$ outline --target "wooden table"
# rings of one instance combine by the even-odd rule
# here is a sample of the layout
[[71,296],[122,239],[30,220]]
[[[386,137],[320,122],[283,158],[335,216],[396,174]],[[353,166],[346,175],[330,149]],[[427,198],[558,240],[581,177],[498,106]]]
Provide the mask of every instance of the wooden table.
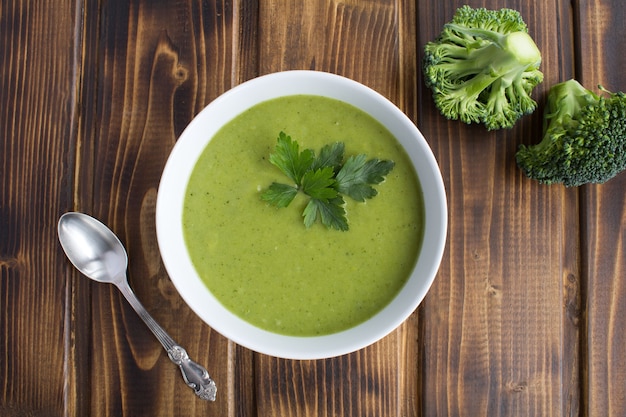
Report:
[[[540,141],[543,107],[510,130],[496,132],[447,120],[437,113],[420,71],[423,44],[433,39],[463,1],[359,0],[159,1],[7,0],[0,3],[0,159],[0,416],[625,416],[626,409],[626,172],[605,184],[572,188],[541,185],[524,177],[513,160],[518,144]],[[209,102],[235,85],[259,75],[287,69],[314,69],[344,75],[370,86],[397,104],[420,128],[433,149],[443,173],[449,205],[449,235],[441,268],[425,301],[401,327],[375,345],[346,356],[320,361],[290,361],[257,354],[230,342],[201,322],[180,298],[161,265],[154,227],[155,202],[161,171],[175,141],[189,121]],[[574,77],[593,90],[599,82],[612,91],[626,91],[626,9],[622,0],[512,1],[469,1],[472,6],[516,8],[521,12],[543,55],[544,82],[533,93],[541,104],[550,85]],[[197,399],[151,334],[114,287],[91,282],[72,269],[57,241],[56,220],[70,209],[87,212],[103,220],[122,238],[130,254],[130,283],[153,316],[215,377],[220,389],[215,404]]]

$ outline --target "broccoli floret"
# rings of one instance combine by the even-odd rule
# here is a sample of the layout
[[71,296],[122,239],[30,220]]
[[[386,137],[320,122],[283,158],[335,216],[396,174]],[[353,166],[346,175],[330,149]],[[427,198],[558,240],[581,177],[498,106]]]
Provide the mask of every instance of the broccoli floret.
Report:
[[531,37],[519,12],[510,9],[490,10],[483,8],[474,9],[466,5],[457,10],[451,22],[445,25],[436,41],[426,43],[423,64],[426,85],[432,90],[435,104],[442,114],[449,119],[462,121],[466,123],[482,123],[490,130],[512,127],[519,118],[534,111],[538,105],[530,96],[534,87],[543,81],[543,75],[538,69],[541,62],[541,53]]
[[599,96],[583,87],[580,83],[572,79],[554,86],[550,89],[544,114],[543,137],[541,142],[532,146],[521,145],[516,155],[517,164],[527,176],[545,184],[562,183],[566,186],[577,186],[589,183],[603,183],[615,176],[626,168],[626,96],[623,92],[613,93],[599,86],[609,97]]

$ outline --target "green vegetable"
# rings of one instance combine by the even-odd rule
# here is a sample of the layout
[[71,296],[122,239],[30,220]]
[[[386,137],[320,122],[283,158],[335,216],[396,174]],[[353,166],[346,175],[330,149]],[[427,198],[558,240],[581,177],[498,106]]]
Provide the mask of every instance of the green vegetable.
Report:
[[626,168],[626,96],[623,92],[612,93],[599,86],[601,90],[608,94],[608,97],[601,97],[586,89],[579,83],[572,79],[554,86],[550,89],[544,114],[543,140],[534,146],[521,145],[516,155],[517,164],[527,176],[544,184],[562,183],[566,186],[577,186],[589,183],[604,183]]
[[530,95],[534,87],[543,81],[543,75],[538,69],[541,62],[541,53],[533,40],[528,34],[528,30],[519,12],[510,9],[492,10],[481,8],[474,9],[466,5],[457,10],[451,22],[445,25],[436,41],[426,43],[423,64],[426,84],[432,91],[435,104],[442,114],[449,119],[462,121],[466,123],[483,123],[489,130],[512,127],[519,118],[534,111],[537,105]]
[[394,166],[394,162],[375,158],[367,160],[365,155],[350,156],[344,163],[344,143],[338,142],[322,147],[318,156],[310,149],[300,151],[299,144],[283,132],[280,132],[274,154],[270,154],[269,161],[283,172],[295,185],[273,182],[261,196],[262,200],[278,207],[288,207],[299,191],[309,196],[309,200],[303,212],[304,224],[308,228],[319,218],[326,227],[344,231],[349,229],[345,208],[345,203],[342,194],[346,195],[357,201],[362,202],[377,195],[377,191],[371,186],[381,183]]

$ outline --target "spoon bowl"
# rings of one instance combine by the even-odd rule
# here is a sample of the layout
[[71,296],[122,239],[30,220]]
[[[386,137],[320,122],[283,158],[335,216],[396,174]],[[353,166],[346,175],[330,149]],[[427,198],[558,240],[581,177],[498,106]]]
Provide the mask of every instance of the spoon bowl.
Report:
[[214,401],[216,397],[216,385],[209,375],[205,368],[190,359],[185,349],[176,343],[167,333],[151,316],[140,302],[128,284],[126,277],[126,271],[128,264],[127,254],[122,243],[114,233],[104,224],[92,217],[82,213],[70,212],[61,216],[58,223],[58,234],[60,243],[71,263],[87,277],[99,282],[114,284],[122,293],[131,305],[161,343],[168,354],[170,360],[179,366],[185,383],[194,390],[197,396],[206,400]]
[[59,220],[58,229],[59,241],[69,260],[76,268],[86,276],[98,282],[113,283],[124,280],[128,262],[127,254],[120,240],[108,227],[93,218],[77,212],[65,213]]

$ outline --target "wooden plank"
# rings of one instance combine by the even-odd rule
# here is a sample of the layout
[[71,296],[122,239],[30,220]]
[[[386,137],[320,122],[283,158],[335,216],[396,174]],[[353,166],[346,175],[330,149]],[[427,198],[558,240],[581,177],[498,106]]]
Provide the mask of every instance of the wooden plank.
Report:
[[[284,0],[259,2],[259,68],[261,74],[290,69],[312,69],[340,74],[364,83],[389,98],[406,111],[414,111],[416,83],[415,72],[415,12],[413,2],[407,2],[400,7],[399,3],[384,1],[347,1],[337,2]],[[417,369],[415,365],[418,359],[417,315],[413,315],[403,326],[381,341],[361,351],[341,357],[318,361],[299,361],[281,360],[261,355],[257,356],[257,385],[273,388],[257,391],[258,415],[311,416],[415,415],[417,407]]]
[[[392,101],[396,101],[399,92],[398,85],[399,63],[399,36],[396,18],[399,13],[394,2],[386,1],[354,1],[334,2],[312,1],[306,2],[283,0],[276,2],[260,2],[259,44],[259,65],[261,74],[293,69],[312,69],[330,72],[346,76],[361,82],[389,97]],[[402,16],[406,19],[413,19],[413,16]]]
[[[449,238],[441,270],[421,310],[422,338],[427,341],[422,351],[422,411],[427,416],[487,415],[491,416],[524,415],[550,416],[575,415],[578,403],[577,350],[570,347],[576,345],[578,332],[575,321],[568,320],[563,301],[566,286],[572,287],[570,300],[576,308],[578,231],[575,190],[542,186],[525,178],[516,167],[514,155],[520,143],[534,143],[540,141],[542,107],[532,115],[524,118],[511,130],[488,132],[481,126],[446,121],[434,107],[430,91],[424,88],[420,95],[418,124],[432,145],[443,172],[449,203]],[[474,7],[494,9],[509,7],[520,11],[543,55],[544,83],[535,90],[534,97],[540,102],[549,85],[571,70],[573,41],[569,35],[571,28],[571,14],[566,3],[548,2],[534,4],[493,1],[469,2]],[[434,3],[418,2],[418,41],[420,46],[435,39],[463,2]]]
[[77,90],[77,64],[79,57],[79,1],[61,1],[53,6],[32,2],[7,1],[0,8],[0,127],[0,153],[2,161],[0,179],[0,359],[0,415],[60,416],[84,406],[75,384],[82,376],[80,369],[73,366],[80,352],[72,348],[74,325],[82,321],[75,316],[84,312],[74,307],[74,298],[82,295],[81,286],[74,286],[76,277],[61,251],[56,234],[56,222],[60,214],[70,208],[72,203],[71,187],[73,175],[72,146],[76,141],[75,121],[78,113]]
[[[587,310],[583,343],[583,368],[585,393],[583,415],[588,416],[604,415],[615,416],[626,414],[626,396],[623,388],[626,384],[626,362],[623,352],[626,341],[624,330],[626,326],[626,200],[623,193],[626,188],[626,172],[602,185],[592,185],[584,187],[581,200],[581,220],[584,232],[582,251],[584,262],[582,271],[585,284],[584,304]],[[623,69],[626,64],[626,57],[623,52],[624,47],[626,10],[623,2],[615,0],[575,2],[579,25],[577,33],[580,46],[578,61],[580,66],[578,80],[587,88],[597,92],[596,85],[601,84],[611,91],[626,91],[626,76]]]
[[92,317],[90,376],[91,396],[91,415],[138,415],[165,416],[205,414],[231,416],[237,410],[248,416],[253,405],[251,353],[236,346],[206,326],[186,305],[175,290],[160,260],[154,222],[156,195],[162,169],[177,137],[197,112],[232,85],[231,75],[234,39],[231,2],[211,1],[201,3],[184,1],[157,3],[134,1],[129,3],[105,2],[86,12],[85,21],[98,30],[98,36],[86,37],[84,75],[84,99],[87,105],[80,136],[80,179],[76,188],[87,195],[80,195],[80,209],[92,213],[110,226],[125,244],[130,258],[129,281],[143,304],[176,341],[186,348],[191,357],[206,367],[218,384],[218,400],[214,403],[200,401],[184,383],[177,368],[170,361],[160,345],[114,287],[96,284],[92,285]]

